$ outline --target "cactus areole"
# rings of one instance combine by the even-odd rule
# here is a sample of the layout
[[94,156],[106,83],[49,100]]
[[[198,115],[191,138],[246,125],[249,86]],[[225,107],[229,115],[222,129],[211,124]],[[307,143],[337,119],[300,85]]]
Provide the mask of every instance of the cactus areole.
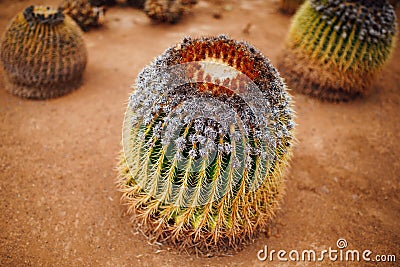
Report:
[[298,11],[293,19],[285,49],[281,58],[279,68],[287,80],[289,87],[300,92],[323,99],[336,101],[347,100],[367,94],[370,90],[374,79],[390,58],[393,52],[396,40],[397,26],[395,13],[392,6],[385,0],[348,0],[344,1],[334,0],[307,0]]
[[61,96],[75,89],[80,85],[87,60],[87,53],[81,31],[74,21],[69,17],[64,15],[61,10],[45,6],[29,6],[12,20],[5,32],[1,40],[0,59],[1,64],[4,70],[5,81],[7,90],[16,95],[27,98],[43,99]]
[[180,44],[168,49],[139,74],[128,104],[123,129],[123,155],[119,164],[120,174],[119,185],[129,209],[141,223],[150,237],[185,247],[217,250],[240,245],[247,241],[263,228],[274,213],[283,192],[282,172],[291,154],[294,123],[290,96],[277,71],[261,53],[247,43],[233,40],[225,36],[196,38],[186,38]]

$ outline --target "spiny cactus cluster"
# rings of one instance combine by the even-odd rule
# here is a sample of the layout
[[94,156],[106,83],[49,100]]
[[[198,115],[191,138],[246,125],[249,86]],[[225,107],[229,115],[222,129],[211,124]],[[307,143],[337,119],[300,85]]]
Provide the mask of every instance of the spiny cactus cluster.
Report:
[[203,250],[215,250],[238,246],[251,238],[264,227],[273,214],[283,193],[283,183],[282,172],[291,154],[294,124],[290,96],[283,81],[277,71],[261,53],[247,43],[233,40],[225,36],[192,39],[186,37],[182,43],[168,49],[139,74],[126,112],[123,135],[123,155],[119,164],[120,173],[119,187],[123,194],[123,198],[148,235],[153,239],[189,248],[194,247]]
[[88,31],[90,27],[96,27],[100,25],[100,20],[104,17],[105,13],[105,9],[106,1],[102,0],[63,0],[60,6],[64,13],[68,15],[74,19],[83,31]]
[[357,96],[364,95],[371,89],[374,78],[391,56],[395,44],[397,28],[395,13],[392,6],[385,0],[374,1],[370,0],[306,0],[293,19],[285,50],[281,58],[279,68],[287,80],[289,86],[298,91],[323,99],[336,101],[349,100]]
[[87,60],[87,53],[81,31],[74,21],[69,17],[64,15],[61,10],[45,6],[29,6],[15,17],[8,26],[1,40],[0,58],[1,64],[4,70],[6,86],[7,90],[18,96],[29,98],[42,99],[55,97],[63,95],[78,87],[82,79],[82,74],[85,68]]
[[294,14],[299,7],[304,1],[305,0],[280,0],[279,6],[279,10],[283,13],[290,14]]
[[146,0],[144,7],[145,12],[153,21],[164,22],[168,22],[172,24],[178,22],[183,14],[197,3],[197,0]]

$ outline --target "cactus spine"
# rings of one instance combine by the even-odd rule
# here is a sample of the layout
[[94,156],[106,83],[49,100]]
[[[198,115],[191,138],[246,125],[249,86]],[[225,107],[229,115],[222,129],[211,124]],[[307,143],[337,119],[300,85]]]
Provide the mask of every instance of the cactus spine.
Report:
[[[124,154],[119,163],[120,177],[118,183],[129,209],[141,223],[148,235],[157,240],[175,244],[179,246],[213,250],[237,246],[255,235],[273,215],[283,192],[282,172],[291,154],[294,126],[290,95],[286,92],[286,87],[276,70],[264,56],[253,47],[244,42],[235,41],[224,36],[194,39],[185,38],[183,42],[167,50],[139,74],[126,112],[123,137]],[[172,76],[172,84],[166,81]],[[226,78],[227,73],[235,74]],[[253,103],[257,108],[251,110]],[[197,112],[204,114],[196,117]]]
[[395,43],[397,27],[394,10],[386,0],[373,1],[369,0],[356,1],[352,0],[343,1],[335,0],[307,0],[294,16],[287,40],[285,50],[281,58],[279,68],[287,80],[289,87],[306,94],[323,99],[336,101],[349,100],[357,96],[364,95],[370,90],[374,78],[391,56]]
[[16,95],[28,98],[42,99],[55,97],[63,95],[78,87],[82,79],[82,74],[85,68],[87,60],[87,53],[81,31],[74,21],[69,17],[64,15],[61,11],[50,7],[40,6],[30,6],[20,13],[11,21],[4,34],[1,42],[0,59],[4,71],[7,90]]

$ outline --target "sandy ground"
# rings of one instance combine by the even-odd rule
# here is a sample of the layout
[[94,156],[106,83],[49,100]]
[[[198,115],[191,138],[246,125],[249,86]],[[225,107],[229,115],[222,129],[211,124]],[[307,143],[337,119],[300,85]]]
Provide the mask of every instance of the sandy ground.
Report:
[[[276,12],[278,2],[255,0],[230,2],[221,19],[213,19],[214,5],[201,1],[189,16],[177,25],[153,25],[141,11],[131,8],[115,7],[108,11],[104,27],[84,34],[89,53],[89,61],[84,77],[84,85],[78,90],[66,96],[48,101],[31,101],[14,97],[5,91],[3,79],[0,80],[0,265],[5,266],[281,266],[297,265],[296,263],[262,262],[257,259],[257,252],[266,245],[274,250],[335,249],[338,238],[347,239],[349,249],[372,250],[374,254],[397,254],[397,263],[370,264],[374,266],[399,266],[400,258],[400,122],[400,45],[396,50],[393,59],[377,81],[371,96],[353,102],[340,104],[322,103],[301,95],[295,95],[297,118],[297,137],[298,141],[286,183],[287,190],[283,205],[268,230],[242,251],[225,256],[200,257],[168,249],[164,246],[148,244],[145,238],[131,222],[120,202],[120,194],[116,189],[116,159],[120,150],[121,128],[126,103],[137,73],[156,56],[186,36],[226,33],[234,38],[247,40],[261,50],[274,63],[281,48],[291,19]],[[1,0],[0,5],[0,32],[4,31],[8,20],[30,3],[57,3],[58,1],[21,1]],[[358,264],[326,261],[319,265],[353,266]],[[250,25],[249,34],[242,31]],[[296,266],[307,265],[303,261]]]

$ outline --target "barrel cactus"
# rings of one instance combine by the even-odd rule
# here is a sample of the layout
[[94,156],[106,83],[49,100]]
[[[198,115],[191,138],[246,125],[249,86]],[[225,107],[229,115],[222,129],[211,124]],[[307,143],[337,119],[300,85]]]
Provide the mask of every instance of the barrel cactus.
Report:
[[123,154],[119,163],[119,176],[118,185],[123,194],[122,198],[148,235],[155,240],[174,244],[186,248],[194,246],[199,249],[210,250],[235,247],[248,241],[263,228],[272,216],[283,194],[283,172],[291,155],[294,125],[291,98],[283,81],[268,59],[246,42],[233,40],[225,36],[193,38],[186,38],[180,43],[168,49],[139,74],[126,112],[123,130]]
[[83,31],[88,31],[90,27],[96,27],[100,25],[101,20],[105,14],[105,9],[106,1],[102,0],[63,0],[60,6],[64,13],[72,17],[81,28]]
[[60,9],[44,6],[29,6],[15,17],[8,26],[1,40],[0,59],[4,72],[4,76],[7,90],[16,95],[27,98],[42,99],[55,97],[63,95],[71,91],[80,85],[87,60],[87,53],[81,31],[74,21],[69,17],[64,15]]
[[336,0],[307,0],[298,11],[293,19],[286,44],[286,48],[282,55],[278,66],[281,72],[287,80],[289,87],[300,92],[322,99],[336,101],[346,101],[367,94],[371,88],[374,79],[393,53],[396,37],[397,29],[395,13],[391,5],[385,0],[348,0],[344,1]]
[[146,0],[144,7],[145,12],[153,21],[162,22],[167,22],[173,24],[179,21],[182,15],[196,4],[198,0]]
[[305,0],[280,0],[279,7],[280,11],[287,14],[294,14],[299,7],[304,1]]

